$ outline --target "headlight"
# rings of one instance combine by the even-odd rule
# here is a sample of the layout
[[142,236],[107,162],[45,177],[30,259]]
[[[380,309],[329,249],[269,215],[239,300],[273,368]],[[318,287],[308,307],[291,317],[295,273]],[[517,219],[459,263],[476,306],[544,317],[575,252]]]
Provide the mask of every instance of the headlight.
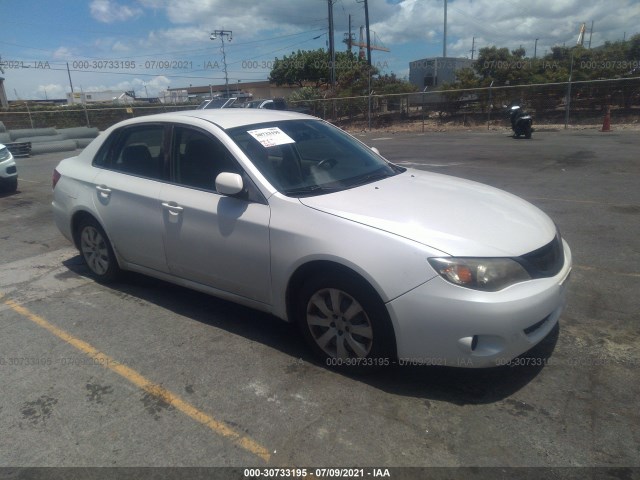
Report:
[[0,161],[4,161],[10,158],[11,156],[10,152],[7,147],[4,147],[0,148]]
[[428,260],[432,267],[446,280],[456,285],[478,290],[495,292],[514,284],[531,279],[531,277],[519,263],[509,258],[465,258],[448,257],[444,258],[429,258]]

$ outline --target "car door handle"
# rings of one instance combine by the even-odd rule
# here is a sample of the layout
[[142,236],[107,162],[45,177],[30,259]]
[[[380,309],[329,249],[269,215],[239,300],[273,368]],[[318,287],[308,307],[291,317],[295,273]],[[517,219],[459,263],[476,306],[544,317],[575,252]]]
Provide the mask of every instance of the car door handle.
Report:
[[174,203],[176,202],[162,202],[162,205],[165,209],[169,210],[170,214],[177,215],[178,215],[184,210],[183,207],[182,207],[178,205]]
[[103,185],[98,185],[94,188],[104,197],[108,197],[111,193],[111,189]]

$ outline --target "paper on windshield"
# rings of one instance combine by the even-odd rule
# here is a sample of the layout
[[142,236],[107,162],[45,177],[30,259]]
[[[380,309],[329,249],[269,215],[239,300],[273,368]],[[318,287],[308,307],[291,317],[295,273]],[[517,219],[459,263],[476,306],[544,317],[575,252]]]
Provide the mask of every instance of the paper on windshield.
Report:
[[265,148],[286,144],[294,143],[296,142],[278,127],[268,127],[270,128],[265,128],[253,130],[247,132],[261,144]]

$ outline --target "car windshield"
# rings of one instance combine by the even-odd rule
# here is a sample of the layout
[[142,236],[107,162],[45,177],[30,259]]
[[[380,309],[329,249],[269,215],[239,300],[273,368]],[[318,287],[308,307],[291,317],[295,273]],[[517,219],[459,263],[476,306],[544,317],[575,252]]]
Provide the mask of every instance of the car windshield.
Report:
[[338,191],[373,182],[403,172],[402,168],[389,163],[370,149],[337,128],[319,120],[291,120],[245,126],[228,130],[228,134],[276,189],[286,195],[297,197],[318,195]]

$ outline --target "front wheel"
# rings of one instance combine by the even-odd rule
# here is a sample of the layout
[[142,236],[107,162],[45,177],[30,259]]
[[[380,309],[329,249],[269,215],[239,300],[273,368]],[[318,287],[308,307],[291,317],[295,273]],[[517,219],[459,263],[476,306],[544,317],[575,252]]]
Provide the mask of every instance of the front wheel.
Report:
[[80,252],[95,279],[101,282],[108,282],[116,279],[120,272],[119,266],[111,245],[106,234],[100,225],[92,218],[84,218],[78,226],[78,244]]
[[526,139],[530,139],[532,135],[532,128],[529,124],[525,129],[525,131],[524,135]]
[[334,275],[322,275],[307,280],[302,287],[297,315],[297,320],[305,338],[315,352],[324,362],[328,366],[360,371],[366,368],[390,365],[395,359],[395,338],[389,317],[385,306],[374,290],[363,281],[352,275],[338,274]]
[[18,178],[16,177],[12,177],[6,184],[2,189],[3,192],[12,193],[16,192],[18,187]]

